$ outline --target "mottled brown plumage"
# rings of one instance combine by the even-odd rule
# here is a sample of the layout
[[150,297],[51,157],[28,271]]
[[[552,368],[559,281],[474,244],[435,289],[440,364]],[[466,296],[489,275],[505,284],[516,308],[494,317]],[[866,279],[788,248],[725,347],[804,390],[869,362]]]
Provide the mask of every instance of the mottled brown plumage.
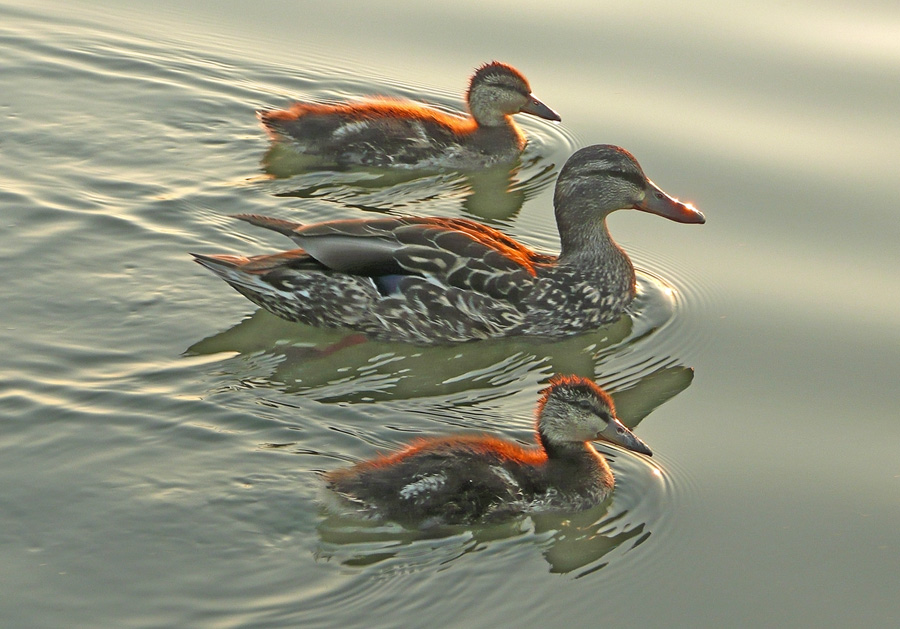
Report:
[[535,428],[536,446],[529,448],[496,437],[467,435],[420,439],[398,452],[327,473],[325,479],[328,488],[340,496],[343,510],[366,516],[418,525],[465,524],[491,521],[523,513],[556,510],[578,511],[589,508],[605,500],[614,488],[614,477],[606,461],[589,442],[593,440],[604,440],[650,456],[650,449],[617,420],[612,399],[592,381],[574,376],[555,376],[537,405]]
[[466,99],[471,118],[449,114],[416,102],[385,98],[351,103],[297,103],[288,109],[258,112],[258,116],[272,138],[285,144],[300,153],[317,157],[324,165],[384,167],[418,169],[479,169],[514,161],[525,147],[526,139],[510,116],[519,113],[527,113],[558,122],[559,116],[533,96],[526,78],[509,65],[494,62],[478,68],[471,80]]
[[242,257],[193,254],[200,262],[254,302],[281,317],[317,326],[350,328],[378,339],[431,344],[520,335],[559,337],[586,331],[615,321],[635,295],[635,275],[630,259],[609,236],[605,218],[614,209],[634,208],[661,215],[679,222],[702,223],[705,219],[698,210],[669,197],[647,179],[633,157],[623,149],[605,144],[581,149],[570,158],[558,177],[554,202],[562,249],[558,256],[537,252],[493,228],[466,219],[401,217],[329,221],[310,225],[252,215],[238,217],[289,236],[301,249],[269,256]]

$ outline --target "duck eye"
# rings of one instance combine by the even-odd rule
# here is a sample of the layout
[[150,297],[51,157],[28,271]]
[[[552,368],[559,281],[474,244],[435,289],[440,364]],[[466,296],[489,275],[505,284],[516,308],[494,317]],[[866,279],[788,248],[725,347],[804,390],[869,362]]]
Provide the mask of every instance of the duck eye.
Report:
[[577,406],[585,410],[592,410],[593,406],[590,401],[586,400],[580,400],[577,402]]

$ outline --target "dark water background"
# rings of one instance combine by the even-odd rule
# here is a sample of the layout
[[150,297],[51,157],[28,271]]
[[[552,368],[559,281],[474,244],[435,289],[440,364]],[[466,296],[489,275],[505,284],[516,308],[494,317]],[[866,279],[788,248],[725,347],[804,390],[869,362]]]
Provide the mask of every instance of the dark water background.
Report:
[[[4,286],[0,309],[0,620],[4,626],[504,626],[516,617],[525,626],[572,624],[626,626],[895,626],[900,620],[900,423],[897,410],[900,349],[898,174],[900,170],[900,11],[893,2],[699,2],[565,3],[542,7],[509,2],[409,3],[102,2],[0,4],[0,250]],[[478,217],[539,248],[557,247],[550,202],[555,173],[575,148],[600,141],[626,146],[659,186],[706,211],[706,226],[682,226],[636,212],[613,215],[610,228],[641,269],[641,295],[625,322],[606,330],[552,344],[512,341],[432,350],[370,343],[320,358],[313,352],[342,336],[284,324],[262,312],[190,261],[187,251],[261,253],[289,247],[286,240],[227,218],[235,212],[256,212],[305,222],[377,211]],[[533,403],[547,376],[558,371],[589,374],[616,392],[623,415],[655,450],[652,463],[609,450],[620,483],[610,506],[570,518],[522,519],[506,526],[428,536],[336,520],[321,509],[317,473],[393,448],[417,435],[479,429],[529,441]],[[374,93],[413,97],[455,109],[473,67],[492,58],[512,62],[528,76],[538,97],[563,115],[563,126],[520,120],[533,142],[507,187],[450,174],[384,185],[327,173],[271,180],[265,173],[268,144],[253,111],[295,99],[345,98]]]

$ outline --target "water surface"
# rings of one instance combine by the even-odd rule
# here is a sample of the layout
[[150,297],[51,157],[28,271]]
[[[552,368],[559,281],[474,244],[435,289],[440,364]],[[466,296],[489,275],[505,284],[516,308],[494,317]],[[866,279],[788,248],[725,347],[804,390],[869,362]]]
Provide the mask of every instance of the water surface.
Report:
[[[409,4],[144,3],[0,3],[0,201],[4,207],[0,244],[7,298],[1,301],[0,472],[0,618],[5,626],[503,626],[513,616],[528,626],[569,623],[647,626],[893,626],[898,620],[900,465],[896,397],[900,348],[897,194],[900,13],[893,3],[641,3],[622,6],[570,3],[547,9],[508,3]],[[289,246],[285,239],[228,218],[249,211],[305,222],[379,212],[476,217],[538,248],[557,248],[551,203],[554,175],[575,148],[598,142],[623,144],[663,189],[704,209],[708,224],[687,227],[635,212],[613,215],[610,229],[641,269],[639,298],[621,322],[603,330],[553,344],[514,341],[429,349],[372,343],[321,356],[341,335],[278,322],[191,262],[188,251],[260,254]],[[452,531],[438,536],[334,520],[322,507],[317,473],[395,448],[417,435],[477,430],[530,442],[533,405],[545,380],[557,370],[591,376],[615,393],[622,416],[655,451],[652,461],[609,450],[619,483],[610,504],[571,518],[523,518],[499,527]],[[472,68],[493,58],[513,63],[527,75],[538,97],[563,115],[562,127],[522,118],[532,142],[520,168],[502,184],[447,174],[396,182],[350,180],[342,172],[270,177],[269,144],[253,113],[297,98],[334,99],[375,93],[418,98],[456,110]]]

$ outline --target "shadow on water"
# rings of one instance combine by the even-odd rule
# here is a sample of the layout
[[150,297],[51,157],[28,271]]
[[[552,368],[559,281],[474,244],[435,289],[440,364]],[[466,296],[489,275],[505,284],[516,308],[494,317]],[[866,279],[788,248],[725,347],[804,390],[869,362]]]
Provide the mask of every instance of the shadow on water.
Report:
[[[267,386],[289,393],[305,393],[322,402],[371,402],[384,399],[409,399],[459,393],[493,386],[516,378],[521,371],[572,374],[596,380],[611,348],[641,339],[629,334],[631,321],[626,316],[612,326],[599,331],[559,341],[536,341],[532,339],[504,339],[452,346],[422,347],[366,341],[354,342],[343,333],[299,326],[311,333],[295,343],[284,340],[288,333],[297,334],[296,326],[261,310],[230,330],[196,343],[187,350],[189,356],[230,352],[253,356],[256,369],[263,364],[269,373],[252,375],[252,387]],[[670,357],[652,357],[629,367],[639,370],[644,389],[637,392],[631,376],[605,385],[610,389],[622,420],[631,427],[667,399],[690,384],[693,372]],[[309,339],[316,337],[326,342],[321,348]],[[240,372],[242,363],[230,364]],[[248,374],[234,373],[235,377],[242,379]]]
[[534,367],[545,363],[552,372],[569,373],[594,378],[596,353],[629,337],[630,319],[624,318],[612,326],[597,332],[560,341],[525,339],[499,339],[458,345],[427,347],[363,340],[358,335],[346,336],[346,332],[328,331],[285,322],[265,311],[257,311],[254,315],[222,333],[196,343],[186,351],[193,355],[236,352],[242,355],[264,355],[273,369],[264,379],[273,387],[289,392],[310,392],[319,400],[318,391],[327,398],[366,402],[385,397],[407,398],[448,394],[489,385],[504,373],[522,366]]
[[[327,330],[285,321],[261,309],[229,329],[192,344],[184,353],[191,355],[237,354],[219,364],[227,376],[253,387],[268,387],[290,393],[303,393],[320,401],[369,402],[386,399],[409,399],[454,394],[522,380],[530,372],[573,374],[596,380],[600,377],[612,392],[630,390],[632,381],[654,374],[662,392],[668,387],[666,374],[690,369],[678,365],[677,356],[643,348],[667,335],[662,331],[673,316],[674,306],[665,286],[650,276],[638,274],[638,298],[617,322],[591,332],[562,339],[548,339],[516,337],[455,345],[427,347],[365,340],[344,330]],[[617,401],[623,412],[640,402],[626,397]]]
[[492,222],[511,219],[519,213],[525,201],[555,181],[557,165],[534,152],[525,153],[512,168],[502,166],[475,172],[442,172],[417,170],[411,171],[355,167],[337,171],[324,165],[317,158],[301,154],[277,142],[271,145],[262,160],[263,171],[274,180],[275,196],[325,200],[369,212],[403,212],[413,205],[418,213],[422,210],[421,205],[427,203],[430,211],[448,211],[447,203],[458,203],[468,216]]

